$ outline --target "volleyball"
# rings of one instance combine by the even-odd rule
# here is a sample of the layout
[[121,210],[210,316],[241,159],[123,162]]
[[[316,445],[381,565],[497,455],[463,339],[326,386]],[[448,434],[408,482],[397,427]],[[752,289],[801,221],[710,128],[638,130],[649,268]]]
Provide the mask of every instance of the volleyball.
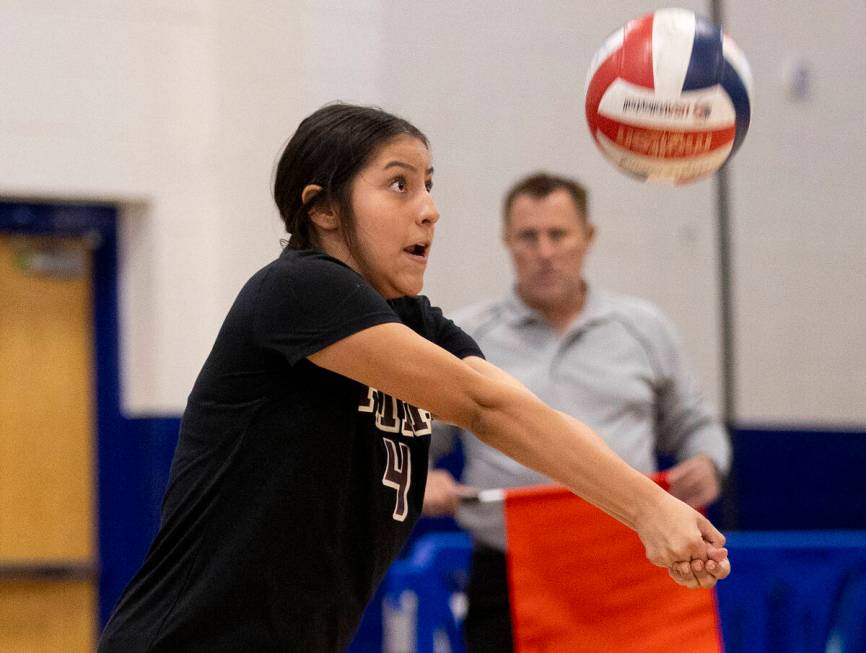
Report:
[[689,10],[668,8],[659,10],[629,22],[608,37],[591,62],[586,81],[585,115],[592,137],[605,157],[624,172],[646,181],[681,184],[707,177],[723,166],[740,147],[749,128],[752,99],[752,77],[748,62],[737,45],[719,26]]

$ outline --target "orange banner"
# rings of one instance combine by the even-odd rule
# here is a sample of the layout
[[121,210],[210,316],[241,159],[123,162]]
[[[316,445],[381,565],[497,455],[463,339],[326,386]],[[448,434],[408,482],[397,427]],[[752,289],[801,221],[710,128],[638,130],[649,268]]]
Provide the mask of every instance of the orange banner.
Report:
[[[634,532],[559,485],[507,490],[505,499],[509,584],[516,653],[597,653],[605,650],[620,653],[721,653],[723,646],[714,590],[688,589],[675,584],[666,571],[647,562],[642,544]],[[654,479],[667,489],[663,477]]]

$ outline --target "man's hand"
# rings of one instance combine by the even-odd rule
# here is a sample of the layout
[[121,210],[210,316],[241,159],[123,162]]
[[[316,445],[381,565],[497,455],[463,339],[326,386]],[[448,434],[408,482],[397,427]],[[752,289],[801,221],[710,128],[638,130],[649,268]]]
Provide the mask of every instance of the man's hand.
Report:
[[447,470],[439,469],[433,469],[428,472],[423,504],[423,514],[427,516],[452,516],[456,513],[461,497],[466,496],[471,493],[472,489],[457,482]]
[[709,457],[703,454],[699,454],[672,467],[667,472],[671,494],[695,508],[701,508],[711,503],[717,499],[721,490],[720,480],[715,465]]

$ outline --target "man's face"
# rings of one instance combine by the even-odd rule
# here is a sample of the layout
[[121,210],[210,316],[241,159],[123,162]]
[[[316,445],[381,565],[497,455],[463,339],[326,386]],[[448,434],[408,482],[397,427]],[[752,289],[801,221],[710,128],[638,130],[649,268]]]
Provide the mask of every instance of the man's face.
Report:
[[594,227],[586,222],[568,191],[559,188],[545,197],[537,198],[527,194],[518,195],[511,206],[505,230],[505,243],[514,264],[518,292],[527,305],[542,311],[567,311],[578,307],[583,295],[582,271],[585,257],[593,240]]

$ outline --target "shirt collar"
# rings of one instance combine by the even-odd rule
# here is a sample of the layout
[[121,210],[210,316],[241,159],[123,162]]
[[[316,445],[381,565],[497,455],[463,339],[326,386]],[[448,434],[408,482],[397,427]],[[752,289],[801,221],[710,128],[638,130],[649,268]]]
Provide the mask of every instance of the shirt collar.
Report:
[[[583,307],[566,330],[566,334],[580,330],[588,325],[605,319],[612,311],[611,303],[604,292],[587,283],[586,295]],[[515,284],[510,290],[504,302],[506,309],[506,319],[509,323],[517,326],[532,323],[544,323],[545,319],[540,312],[528,306],[519,295]]]
[[513,285],[505,299],[506,319],[511,324],[518,325],[543,321],[543,316],[537,311],[527,306],[518,293],[516,285]]

